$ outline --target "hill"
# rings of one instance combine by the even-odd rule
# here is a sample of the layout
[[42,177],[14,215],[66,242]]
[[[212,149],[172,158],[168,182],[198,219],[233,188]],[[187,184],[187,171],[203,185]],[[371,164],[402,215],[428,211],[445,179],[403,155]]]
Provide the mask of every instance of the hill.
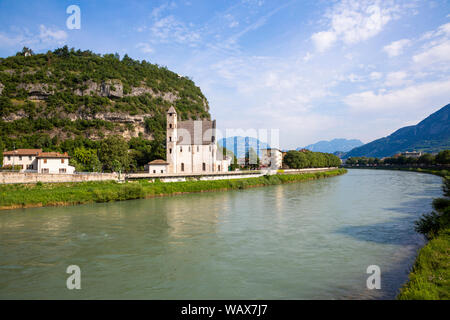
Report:
[[119,136],[127,142],[132,154],[129,165],[138,167],[155,158],[165,158],[165,112],[171,105],[175,106],[181,119],[210,119],[208,101],[193,81],[156,64],[134,60],[126,55],[121,59],[118,54],[109,54],[101,55],[88,51],[70,49],[66,46],[43,54],[28,55],[29,51],[24,49],[15,56],[0,59],[0,143],[5,149],[20,148],[41,148],[45,151],[69,152],[73,156],[75,148],[84,148],[98,150],[102,141],[112,136]]
[[[245,150],[246,146],[245,141],[245,137],[238,136],[238,137],[233,137],[223,138],[218,141],[219,146],[224,147],[235,154],[237,158],[245,158]],[[249,149],[252,148],[257,152],[258,156],[262,156],[260,150],[270,147],[267,143],[259,141],[258,139],[252,137],[248,137],[249,141],[248,140]],[[237,154],[235,151],[235,138],[237,139]]]
[[404,127],[396,131],[388,136],[371,142],[360,147],[355,148],[346,154],[345,158],[362,156],[371,157],[386,157],[394,155],[400,152],[411,151],[416,150],[430,153],[450,149],[450,104],[448,104],[416,125]]
[[303,148],[297,148],[297,150],[306,149],[316,152],[332,153],[339,152],[347,152],[351,150],[364,144],[358,139],[334,139],[330,141],[325,141],[325,140],[317,142],[318,143],[311,144]]

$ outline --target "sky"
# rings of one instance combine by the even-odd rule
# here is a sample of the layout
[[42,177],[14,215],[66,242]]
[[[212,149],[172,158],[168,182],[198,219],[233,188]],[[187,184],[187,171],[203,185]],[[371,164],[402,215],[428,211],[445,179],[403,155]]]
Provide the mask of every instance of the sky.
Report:
[[[450,102],[450,1],[386,0],[335,1],[309,0],[231,0],[129,1],[0,0],[0,57],[7,57],[27,46],[40,54],[65,45],[83,50],[91,50],[97,53],[112,53],[127,54],[134,59],[150,61],[192,79],[208,99],[212,116],[222,131],[233,129],[249,133],[265,129],[279,132],[279,147],[286,149],[301,147],[318,141],[338,138],[359,139],[366,143],[389,134],[401,127],[415,124]],[[80,29],[68,29],[66,22],[70,15],[66,11],[71,4],[80,7]]]

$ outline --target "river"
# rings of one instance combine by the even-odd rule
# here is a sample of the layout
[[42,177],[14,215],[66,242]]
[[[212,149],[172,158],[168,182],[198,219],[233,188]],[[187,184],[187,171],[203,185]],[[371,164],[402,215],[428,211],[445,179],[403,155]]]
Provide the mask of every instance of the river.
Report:
[[[414,231],[414,221],[423,213],[431,211],[431,200],[441,195],[441,178],[432,175],[409,172],[353,169],[341,176],[300,183],[248,189],[240,191],[216,192],[120,202],[63,207],[38,208],[14,210],[0,212],[0,298],[29,299],[330,299],[392,299],[406,280],[418,250],[424,245],[424,238]],[[81,290],[67,290],[66,284],[68,265],[78,265],[81,271]],[[378,265],[381,271],[381,289],[367,290],[366,280],[370,275],[365,272],[369,265]]]

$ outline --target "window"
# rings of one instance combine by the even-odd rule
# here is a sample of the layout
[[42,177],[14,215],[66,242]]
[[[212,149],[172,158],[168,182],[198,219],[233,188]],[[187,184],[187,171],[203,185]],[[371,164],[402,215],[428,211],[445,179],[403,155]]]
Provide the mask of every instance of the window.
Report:
[[171,154],[172,153],[172,149],[169,149],[169,153]]
[[47,162],[47,159],[43,159],[44,164],[48,163]]
[[31,165],[27,165],[27,169],[32,170],[33,168],[33,164],[29,164]]
[[66,169],[64,168],[60,168],[59,171],[59,173],[66,173]]
[[153,170],[153,173],[156,173],[156,170]]
[[64,159],[61,159],[61,163],[64,164]]
[[181,171],[184,172],[184,163],[181,163]]
[[22,159],[22,156],[19,156],[19,161],[23,160]]
[[169,142],[173,141],[172,140],[172,137],[169,137]]
[[203,163],[202,166],[202,170],[205,171],[206,171],[206,163]]
[[49,173],[49,169],[47,168],[43,168],[42,170],[41,168],[41,173]]
[[8,156],[8,160],[11,160],[11,158],[12,157]]
[[209,146],[209,151],[211,151],[211,146]]
[[180,152],[182,152],[183,151],[181,145],[180,148]]
[[169,128],[172,128],[172,124],[169,124]]
[[191,150],[190,145],[188,148],[188,152],[192,151]]
[[161,170],[161,173],[163,173],[163,170]]
[[199,152],[199,146],[197,146],[197,152]]
[[220,171],[221,170],[221,166],[219,165],[218,167],[218,171]]
[[32,156],[29,156],[29,160],[32,160]]

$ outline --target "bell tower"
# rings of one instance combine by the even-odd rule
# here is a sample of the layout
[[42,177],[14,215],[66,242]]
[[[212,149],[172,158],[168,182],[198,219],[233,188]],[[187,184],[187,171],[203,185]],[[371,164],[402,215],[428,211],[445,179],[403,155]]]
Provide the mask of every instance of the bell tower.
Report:
[[177,153],[176,149],[177,145],[177,113],[174,107],[172,105],[168,111],[166,117],[167,121],[166,138],[167,138],[166,145],[166,157],[168,164],[169,162],[168,169],[168,173],[177,173]]

